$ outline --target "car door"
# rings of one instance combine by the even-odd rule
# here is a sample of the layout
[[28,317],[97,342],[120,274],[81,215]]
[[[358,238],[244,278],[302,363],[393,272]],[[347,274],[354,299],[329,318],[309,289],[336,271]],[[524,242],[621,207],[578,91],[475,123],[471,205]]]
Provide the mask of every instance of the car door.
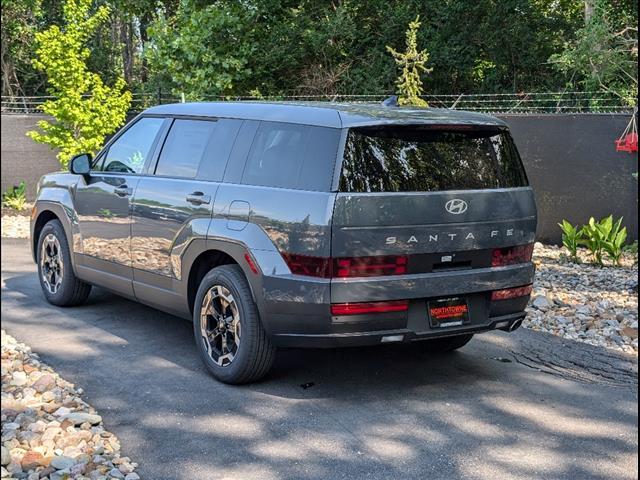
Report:
[[198,239],[205,240],[212,213],[212,208],[218,185],[216,181],[222,178],[228,155],[241,121],[194,118],[176,118],[172,122],[155,164],[150,169],[151,175],[140,179],[133,201],[132,210],[132,238],[131,245],[135,295],[140,300],[181,314],[188,303],[180,292],[180,284],[186,280],[181,269],[183,255],[191,242]]
[[80,276],[88,280],[127,295],[133,296],[130,240],[131,236],[131,202],[134,191],[152,156],[166,119],[154,117],[141,117],[130,125],[117,136],[97,158],[88,177],[79,179],[75,194],[75,203],[82,250],[77,256]]

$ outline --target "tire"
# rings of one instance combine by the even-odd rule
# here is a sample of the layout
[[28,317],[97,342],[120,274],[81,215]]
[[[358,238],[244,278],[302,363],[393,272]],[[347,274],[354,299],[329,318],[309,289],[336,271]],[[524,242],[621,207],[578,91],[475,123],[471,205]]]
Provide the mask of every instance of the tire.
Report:
[[460,348],[464,346],[473,338],[474,334],[467,334],[463,335],[459,335],[448,337],[434,339],[421,342],[419,343],[423,344],[425,350],[436,353],[446,353]]
[[275,356],[275,350],[261,323],[258,311],[253,299],[249,285],[240,267],[236,265],[224,265],[213,269],[205,275],[199,287],[194,304],[193,320],[195,341],[200,355],[209,372],[219,381],[229,384],[240,384],[253,382],[265,376],[272,366]]
[[91,285],[79,280],[73,272],[71,254],[64,229],[59,220],[50,220],[41,230],[37,245],[37,255],[38,275],[41,287],[46,300],[51,304],[62,307],[67,307],[79,305],[85,302],[91,292]]

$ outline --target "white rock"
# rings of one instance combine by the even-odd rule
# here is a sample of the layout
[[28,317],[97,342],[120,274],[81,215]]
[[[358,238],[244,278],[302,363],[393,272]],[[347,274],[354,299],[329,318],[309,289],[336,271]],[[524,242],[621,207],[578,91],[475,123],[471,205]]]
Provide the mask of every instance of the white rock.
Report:
[[13,372],[11,384],[17,386],[22,386],[26,384],[27,382],[27,376],[25,372],[21,371],[15,371],[17,372]]
[[75,425],[80,425],[86,422],[92,424],[96,424],[101,423],[102,419],[100,415],[91,414],[84,412],[74,412],[66,414],[62,418],[62,419],[71,421]]

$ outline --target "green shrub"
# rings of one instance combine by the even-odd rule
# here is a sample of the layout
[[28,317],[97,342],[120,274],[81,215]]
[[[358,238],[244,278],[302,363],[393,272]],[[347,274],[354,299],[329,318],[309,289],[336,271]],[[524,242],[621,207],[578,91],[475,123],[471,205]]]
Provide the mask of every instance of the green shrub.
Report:
[[596,263],[599,265],[603,265],[602,257],[604,237],[598,221],[597,223],[593,217],[591,217],[587,225],[584,225],[581,230],[581,235],[583,238],[578,242],[586,246],[592,255]]
[[385,47],[389,53],[391,53],[401,73],[396,82],[400,96],[398,101],[399,105],[406,105],[422,107],[428,107],[428,103],[419,97],[423,92],[421,77],[422,73],[430,73],[433,69],[425,67],[429,57],[429,53],[425,50],[419,51],[417,45],[417,34],[421,24],[418,15],[414,21],[410,22],[406,34],[406,49],[404,53],[399,52],[389,46]]
[[582,237],[582,232],[577,226],[573,226],[571,223],[564,219],[559,225],[562,231],[562,242],[564,247],[568,250],[570,255],[570,259],[575,262],[578,262],[577,251],[578,246]]
[[614,264],[619,266],[624,244],[627,237],[627,232],[626,227],[622,227],[622,217],[614,222],[612,214],[596,222],[592,216],[587,225],[582,226],[581,233],[584,238],[580,239],[579,243],[583,244],[588,248],[597,264],[603,265],[603,252],[606,252],[614,262]]
[[21,181],[19,185],[8,188],[6,192],[2,194],[2,204],[8,208],[20,211],[23,210],[26,203],[26,186],[24,181]]
[[617,220],[614,224],[613,217],[610,216],[605,219],[601,223],[605,237],[603,244],[603,248],[613,261],[615,265],[619,266],[623,251],[623,247],[627,237],[627,232],[626,227],[622,227],[622,217]]

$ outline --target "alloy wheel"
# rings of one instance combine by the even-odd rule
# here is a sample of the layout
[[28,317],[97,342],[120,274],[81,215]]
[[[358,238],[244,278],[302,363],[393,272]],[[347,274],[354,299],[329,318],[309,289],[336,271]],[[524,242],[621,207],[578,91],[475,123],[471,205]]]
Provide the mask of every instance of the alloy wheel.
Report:
[[56,236],[51,233],[46,235],[42,243],[40,258],[40,264],[41,276],[44,284],[50,294],[56,294],[61,286],[64,275],[64,263],[60,243]]
[[232,294],[225,286],[215,285],[209,289],[202,302],[200,314],[200,326],[202,340],[209,355],[216,364],[223,367],[232,363],[239,349],[241,336],[241,325],[239,312],[237,304]]

